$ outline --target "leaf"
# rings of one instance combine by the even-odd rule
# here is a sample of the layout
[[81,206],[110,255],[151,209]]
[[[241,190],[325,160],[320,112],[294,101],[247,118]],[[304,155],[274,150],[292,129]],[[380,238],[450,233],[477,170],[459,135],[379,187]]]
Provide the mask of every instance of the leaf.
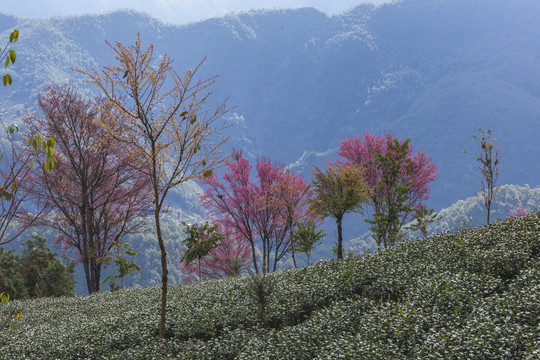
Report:
[[17,313],[17,318],[20,319],[22,318],[22,311],[19,311],[18,315]]
[[16,58],[16,54],[14,50],[10,50],[9,57],[11,61],[11,63],[15,63]]
[[10,34],[9,40],[11,44],[17,42],[19,35],[19,30],[15,29]]
[[203,178],[207,178],[211,176],[212,176],[212,170],[210,169],[206,169],[208,170],[204,171],[203,176]]
[[9,126],[6,131],[9,134],[13,134],[14,132],[18,132],[19,130],[17,125],[15,124],[13,124]]
[[53,150],[52,147],[48,147],[47,150],[47,156],[48,158],[52,158],[53,154]]
[[123,76],[123,78],[126,78],[128,75],[128,70],[126,70]]
[[30,160],[29,165],[30,170],[33,166],[33,160]]
[[55,142],[54,138],[50,137],[47,141],[47,145],[48,147],[53,148],[55,144]]
[[7,68],[10,62],[10,60],[9,56],[6,57],[5,66],[3,67]]
[[187,115],[187,111],[183,111],[180,115],[181,117],[185,117]]

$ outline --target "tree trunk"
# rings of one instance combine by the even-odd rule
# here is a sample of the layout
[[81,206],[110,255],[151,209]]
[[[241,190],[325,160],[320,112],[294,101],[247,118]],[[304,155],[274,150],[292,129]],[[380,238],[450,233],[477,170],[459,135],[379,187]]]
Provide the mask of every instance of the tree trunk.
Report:
[[337,257],[338,259],[342,259],[343,257],[343,250],[342,243],[343,239],[342,234],[342,217],[338,217],[340,218],[336,218],[336,220],[338,231]]
[[85,276],[87,287],[88,293],[91,294],[99,292],[100,288],[100,275],[101,265],[97,264],[95,260],[86,258],[87,259],[83,259],[83,267],[85,272]]
[[259,270],[256,257],[256,248],[253,240],[251,239],[249,239],[252,251],[252,258],[256,274],[259,274]]
[[87,257],[82,259],[83,267],[85,272],[85,276],[87,287],[88,293],[91,294],[93,293],[92,289],[92,285],[90,271]]
[[[162,290],[161,301],[160,318],[159,335],[160,339],[165,339],[165,332],[166,312],[167,292],[168,270],[167,271],[166,251],[164,243],[161,232],[160,225],[159,210],[156,204],[155,215],[156,232],[160,249],[161,255],[162,279]],[[156,199],[157,204],[157,189],[155,189]]]

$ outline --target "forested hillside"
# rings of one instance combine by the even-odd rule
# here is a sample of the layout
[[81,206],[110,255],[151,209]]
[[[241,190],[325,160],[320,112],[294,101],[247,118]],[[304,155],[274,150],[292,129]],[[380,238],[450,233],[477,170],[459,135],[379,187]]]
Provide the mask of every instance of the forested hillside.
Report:
[[[286,164],[302,159],[300,170],[308,177],[311,165],[335,158],[334,151],[344,137],[365,132],[380,134],[390,131],[400,138],[410,138],[416,147],[425,150],[439,168],[439,175],[433,186],[432,207],[439,209],[475,193],[477,176],[473,157],[461,153],[471,147],[470,137],[479,127],[492,129],[503,152],[501,183],[537,186],[540,171],[538,138],[540,111],[540,89],[535,79],[540,75],[540,56],[536,42],[540,29],[535,15],[540,12],[540,3],[530,0],[512,2],[500,0],[456,1],[403,0],[378,6],[363,4],[345,13],[331,17],[312,9],[248,12],[183,26],[166,25],[139,13],[119,12],[103,15],[34,20],[0,15],[0,27],[4,37],[15,25],[21,29],[21,39],[16,47],[20,63],[10,69],[17,75],[17,81],[2,98],[2,107],[12,114],[24,104],[33,108],[38,93],[49,82],[73,81],[83,88],[87,86],[69,67],[96,68],[111,63],[112,55],[104,41],[132,43],[139,31],[144,41],[154,43],[158,52],[165,52],[175,59],[175,64],[181,71],[195,67],[203,57],[207,57],[204,73],[220,75],[213,92],[215,101],[227,100],[235,109],[229,116],[236,124],[230,131],[233,146],[244,148],[254,157],[264,155]],[[317,153],[328,154],[319,159]]]

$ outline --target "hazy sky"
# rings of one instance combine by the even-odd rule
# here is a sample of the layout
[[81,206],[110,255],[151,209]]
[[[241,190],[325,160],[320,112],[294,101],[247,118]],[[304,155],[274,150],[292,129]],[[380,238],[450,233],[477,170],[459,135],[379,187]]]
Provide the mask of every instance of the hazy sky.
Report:
[[330,14],[338,13],[351,8],[362,2],[382,3],[386,0],[11,0],[2,5],[0,12],[16,15],[22,17],[44,17],[102,13],[113,10],[128,8],[145,12],[166,22],[181,24],[224,15],[230,12],[246,11],[252,9],[294,8],[305,7],[313,7]]

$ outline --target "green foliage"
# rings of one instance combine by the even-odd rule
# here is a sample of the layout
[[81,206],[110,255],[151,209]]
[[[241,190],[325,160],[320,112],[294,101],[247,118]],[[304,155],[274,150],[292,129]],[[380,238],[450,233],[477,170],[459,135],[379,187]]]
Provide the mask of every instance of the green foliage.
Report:
[[14,250],[6,251],[0,247],[0,291],[6,294],[11,298],[28,298],[28,291],[26,286],[24,277],[22,276],[23,266],[19,255]]
[[[0,329],[5,328],[10,325],[12,329],[17,329],[17,325],[16,321],[22,318],[22,311],[20,311],[15,314],[11,313],[8,313],[5,319],[0,318]],[[10,299],[10,295],[4,292],[0,292],[0,305],[3,305],[8,303]],[[0,342],[1,342],[6,340],[10,338],[4,338],[0,337]]]
[[337,254],[338,259],[343,258],[342,240],[342,221],[345,214],[349,212],[361,212],[364,204],[368,201],[369,190],[364,178],[364,172],[362,168],[356,166],[341,164],[337,164],[332,166],[328,166],[325,172],[314,166],[312,183],[314,194],[312,199],[308,200],[310,204],[310,211],[323,217],[333,217],[336,221],[338,233]]
[[[107,253],[105,257],[101,258],[98,262],[108,264],[113,260],[115,267],[115,272],[111,275],[104,279],[101,283],[109,282],[111,291],[118,290],[123,288],[123,281],[125,276],[135,273],[135,272],[140,273],[141,271],[140,267],[133,261],[128,261],[126,256],[137,256],[138,254],[130,245],[129,243],[125,243],[121,237],[118,242],[113,243],[110,249]],[[120,286],[116,285],[116,280],[120,278]]]
[[[14,64],[16,60],[16,52],[12,49],[8,50],[9,45],[17,42],[19,35],[19,30],[15,29],[10,34],[8,43],[4,47],[3,49],[0,49],[0,59],[6,56],[5,65],[4,63],[4,68],[8,68],[9,64]],[[12,83],[12,78],[10,74],[4,74],[2,81],[4,86],[11,85]]]
[[180,262],[184,262],[187,265],[196,260],[200,260],[209,254],[214,249],[219,246],[218,242],[224,238],[224,235],[220,233],[216,230],[217,225],[211,225],[207,222],[201,225],[197,224],[189,225],[183,222],[183,225],[186,226],[185,230],[188,236],[184,241],[186,248],[186,250]]
[[[47,159],[45,161],[45,170],[52,171],[56,162],[56,160],[53,155],[54,155],[54,149],[55,141],[51,136],[47,140],[43,135],[37,134],[39,135],[32,136],[28,138],[28,146],[34,148],[32,149],[36,150],[40,147],[46,155]],[[31,168],[33,166],[32,162],[29,163]]]
[[246,285],[247,294],[252,300],[256,304],[257,310],[258,325],[261,328],[265,326],[266,320],[271,307],[273,298],[279,278],[269,273],[264,273],[256,274],[250,271],[249,279]]
[[408,230],[415,231],[420,231],[423,237],[427,237],[428,233],[428,226],[432,223],[441,219],[442,217],[436,213],[434,213],[434,209],[427,209],[424,204],[420,204],[420,206],[414,209],[415,214],[416,213],[414,222],[408,226],[407,225]]
[[[259,307],[248,289],[251,278],[241,277],[171,287],[168,303],[170,314],[165,341],[156,338],[155,326],[159,317],[160,288],[154,287],[133,289],[114,293],[107,292],[85,297],[33,300],[24,303],[25,315],[18,323],[17,335],[7,343],[0,342],[0,353],[7,358],[72,358],[147,359],[426,359],[432,358],[485,359],[534,359],[540,355],[538,328],[540,292],[540,214],[519,218],[453,234],[445,233],[414,241],[408,241],[373,254],[319,262],[314,266],[269,274],[277,282],[265,312],[264,327],[260,327]],[[19,304],[10,302],[0,308],[0,317],[16,311]],[[0,338],[12,336],[16,330],[4,327],[0,332]]]
[[294,244],[294,250],[298,253],[303,253],[307,255],[307,264],[309,267],[309,261],[310,255],[316,243],[321,243],[327,234],[322,230],[317,230],[316,220],[310,218],[304,222],[298,223],[295,231],[292,236]]
[[387,141],[388,151],[384,154],[375,153],[376,163],[377,170],[382,170],[382,177],[376,185],[377,189],[376,210],[373,214],[373,218],[365,220],[373,226],[369,228],[373,233],[379,249],[382,245],[386,247],[394,245],[400,238],[400,231],[403,224],[404,215],[413,211],[408,202],[412,180],[402,175],[404,173],[409,173],[412,169],[412,160],[407,155],[410,139],[408,139],[401,144],[396,138],[394,141]]
[[11,298],[18,299],[45,297],[74,296],[74,291],[75,283],[73,279],[73,267],[65,265],[59,258],[59,256],[51,251],[52,250],[45,245],[46,239],[35,234],[32,238],[23,243],[24,247],[22,256],[20,256],[12,250],[5,252],[0,248],[0,291],[10,294]]
[[[23,181],[26,179],[19,179],[23,176],[21,171],[16,170],[22,165],[27,166],[31,170],[33,166],[33,160],[30,159],[16,158],[9,165],[11,168],[5,179],[7,183],[11,183],[11,187],[4,187],[0,186],[0,199],[8,201],[12,201],[17,186],[13,179],[18,178],[19,181]],[[55,140],[50,137],[47,141],[43,135],[38,134],[34,136],[30,136],[28,140],[28,146],[36,150],[41,147],[48,157],[45,161],[45,167],[49,172],[53,169],[56,162],[54,156],[54,150]],[[19,132],[19,127],[15,124],[10,124],[5,130],[11,142],[14,143],[13,135]],[[0,154],[0,159],[2,159],[5,154]],[[17,149],[20,151],[23,149]]]

